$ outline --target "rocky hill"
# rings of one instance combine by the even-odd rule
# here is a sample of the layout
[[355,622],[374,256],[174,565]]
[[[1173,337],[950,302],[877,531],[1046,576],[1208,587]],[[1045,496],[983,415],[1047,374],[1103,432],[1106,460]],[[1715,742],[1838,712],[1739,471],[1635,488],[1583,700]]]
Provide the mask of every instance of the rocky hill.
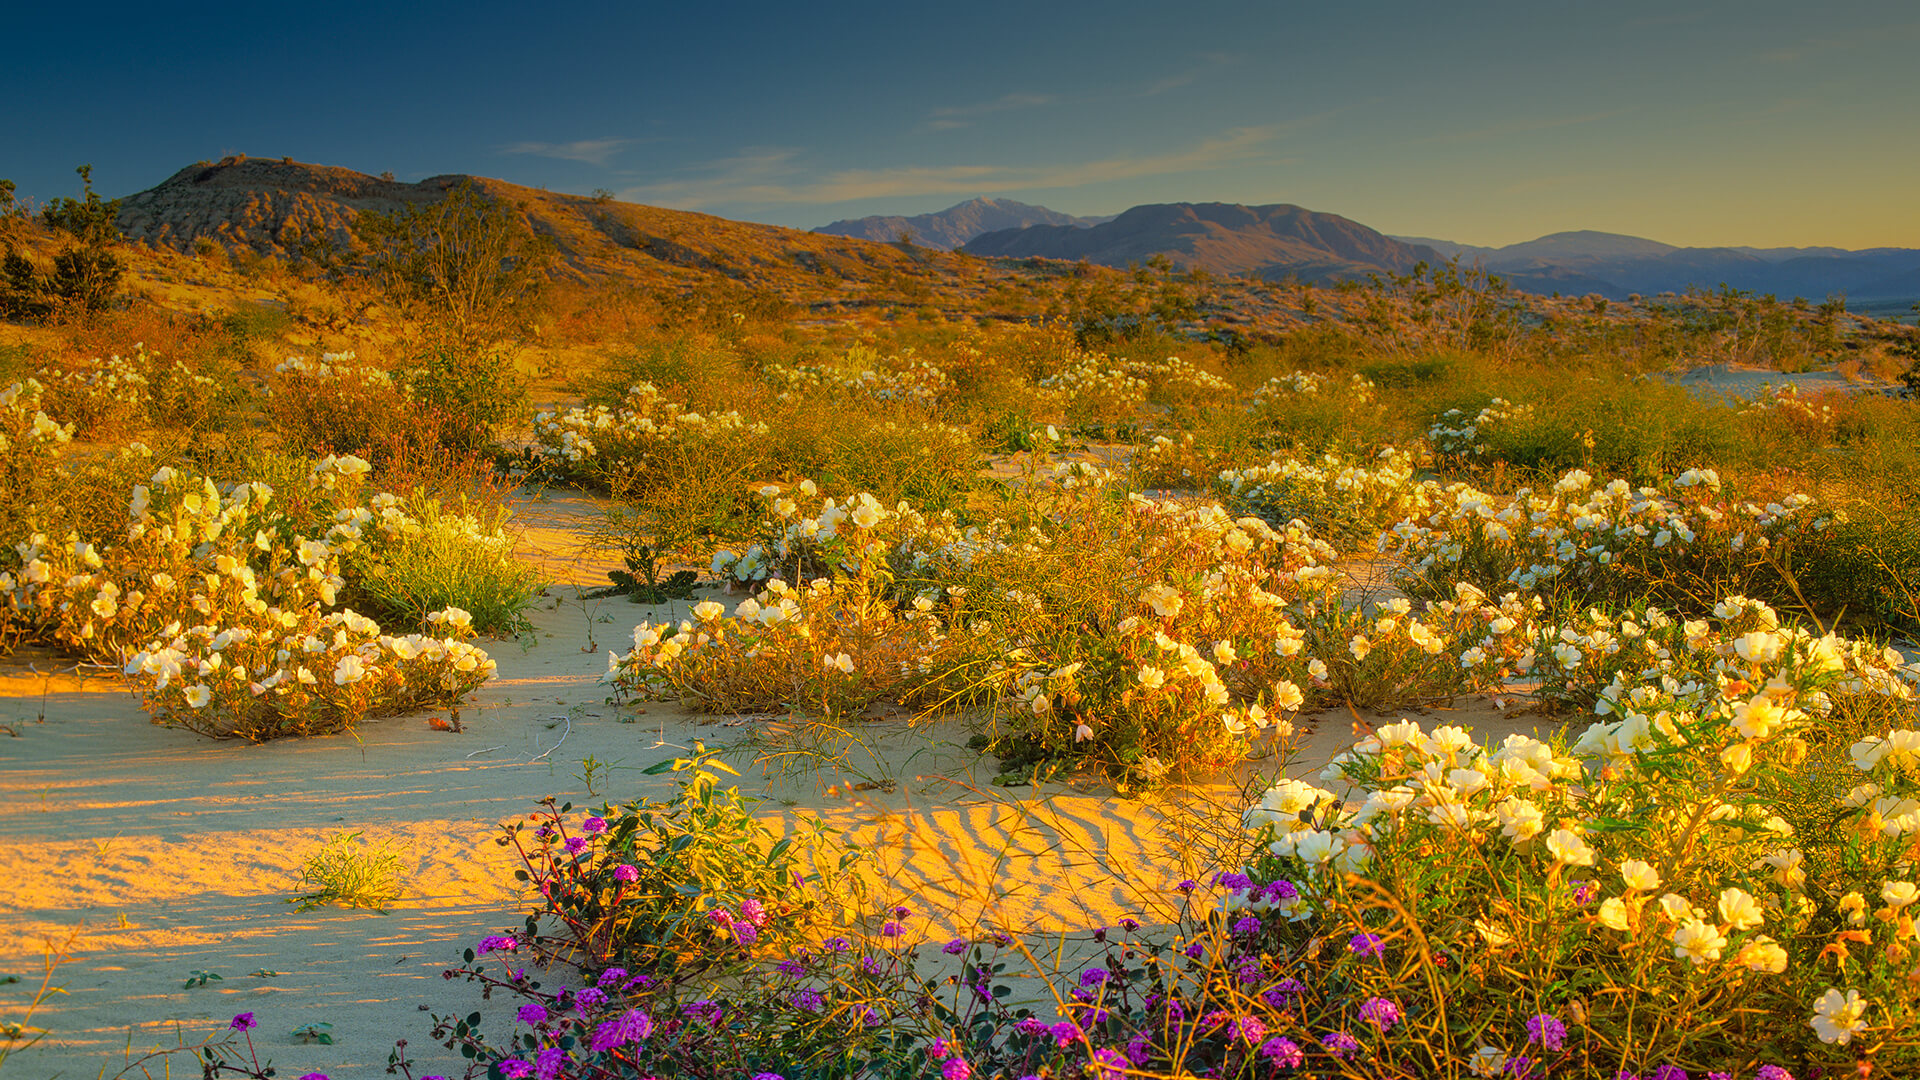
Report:
[[1344,217],[1285,204],[1258,206],[1218,203],[1174,203],[1136,206],[1108,222],[1090,227],[1041,226],[983,234],[963,246],[966,253],[989,256],[1026,257],[1038,256],[1122,267],[1164,254],[1178,268],[1275,279],[1292,275],[1303,281],[1337,281],[1385,271],[1410,272],[1418,262],[1439,263],[1442,256],[1430,247],[1400,242]]
[[952,250],[985,233],[1006,229],[1017,229],[1035,225],[1052,225],[1084,227],[1109,221],[1112,217],[1078,217],[1042,207],[1004,199],[976,198],[939,212],[910,216],[874,216],[836,221],[812,230],[817,233],[849,236],[884,242],[895,242],[904,234],[915,244],[939,250]]
[[890,245],[610,200],[537,190],[489,178],[447,174],[408,184],[340,168],[288,161],[235,157],[182,169],[155,187],[124,198],[118,224],[128,239],[188,252],[203,238],[227,248],[284,256],[298,253],[311,237],[323,237],[339,250],[352,250],[361,244],[356,228],[360,215],[433,202],[469,179],[488,195],[514,207],[534,232],[554,242],[560,273],[580,278],[617,277],[643,283],[724,276],[741,282],[782,287],[806,280],[865,280],[915,267],[914,256]]

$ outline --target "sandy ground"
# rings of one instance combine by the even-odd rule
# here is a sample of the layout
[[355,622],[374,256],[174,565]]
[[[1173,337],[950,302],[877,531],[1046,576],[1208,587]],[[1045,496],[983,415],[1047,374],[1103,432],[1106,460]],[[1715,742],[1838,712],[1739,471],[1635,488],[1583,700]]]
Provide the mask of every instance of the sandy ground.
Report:
[[[281,1076],[380,1077],[395,1039],[407,1038],[420,1072],[455,1072],[464,1063],[428,1041],[429,1012],[462,1013],[481,1006],[471,988],[438,978],[478,937],[517,925],[524,911],[508,851],[490,842],[497,828],[549,794],[589,802],[580,775],[587,756],[613,766],[599,793],[614,800],[670,794],[670,782],[638,771],[701,740],[713,746],[743,740],[761,724],[697,717],[671,706],[611,706],[599,681],[608,648],[622,645],[637,620],[683,613],[579,598],[579,589],[560,584],[536,617],[536,639],[490,644],[500,674],[463,713],[464,734],[434,732],[421,716],[376,721],[349,735],[255,745],[216,742],[151,725],[117,678],[47,675],[52,659],[24,652],[0,664],[0,719],[20,735],[0,738],[0,970],[26,979],[0,988],[0,1019],[18,1019],[46,945],[79,928],[75,957],[54,980],[67,990],[33,1019],[47,1040],[5,1062],[6,1080],[115,1075],[130,1056],[215,1034],[239,1011],[258,1014],[257,1042]],[[929,916],[921,925],[930,938],[977,925],[1068,931],[1154,913],[1172,883],[1199,871],[1202,847],[1181,838],[1238,811],[1237,785],[1272,759],[1208,789],[1151,801],[1126,801],[1095,785],[1004,789],[988,784],[993,765],[963,747],[971,731],[957,720],[916,727],[899,717],[872,722],[838,773],[743,768],[769,819],[821,816],[879,852],[879,886]],[[394,846],[408,868],[409,893],[390,913],[289,907],[303,860],[333,834],[353,831]],[[529,544],[558,581],[592,585],[613,561],[572,541],[590,504],[566,499],[523,509]],[[1343,711],[1301,740],[1290,772],[1309,775],[1352,739],[1352,718]],[[1419,719],[1468,724],[1489,738],[1535,725],[1473,701]],[[334,1045],[301,1045],[289,1033],[311,1022],[331,1023]],[[183,987],[195,970],[224,976],[206,987]]]
[[1894,384],[1870,380],[1851,380],[1838,372],[1824,371],[1789,373],[1770,368],[1724,363],[1697,367],[1668,377],[1671,382],[1689,387],[1698,396],[1719,395],[1749,401],[1765,397],[1771,388],[1793,385],[1801,397],[1824,392],[1890,392],[1896,388]]

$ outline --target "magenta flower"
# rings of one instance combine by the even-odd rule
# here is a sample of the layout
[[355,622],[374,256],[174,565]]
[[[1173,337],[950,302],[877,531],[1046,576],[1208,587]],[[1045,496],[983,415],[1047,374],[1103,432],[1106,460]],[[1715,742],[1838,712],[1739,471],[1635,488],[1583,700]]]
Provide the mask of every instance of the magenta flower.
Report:
[[329,1080],[327,1074],[315,1072],[305,1074],[298,1079],[300,1080]]
[[1392,1028],[1400,1021],[1402,1014],[1398,1005],[1390,1000],[1378,997],[1370,997],[1359,1007],[1359,1015],[1361,1019],[1373,1025],[1378,1031],[1385,1032]]
[[231,1030],[246,1032],[257,1026],[257,1022],[254,1013],[250,1011],[238,1014],[232,1019],[229,1026]]
[[1352,936],[1348,945],[1350,952],[1360,957],[1378,957],[1384,954],[1384,939],[1378,935],[1367,933],[1361,933]]
[[766,918],[764,906],[757,899],[749,897],[741,902],[740,909],[742,916],[756,927],[764,925]]
[[941,1068],[941,1077],[945,1080],[970,1080],[972,1073],[971,1065],[962,1057],[953,1057],[944,1062]]
[[1064,1048],[1080,1038],[1081,1034],[1080,1029],[1073,1023],[1069,1021],[1062,1021],[1051,1026],[1050,1032],[1058,1048]]
[[549,1013],[543,1005],[536,1003],[529,1003],[521,1006],[516,1013],[518,1019],[523,1023],[530,1025],[537,1025],[549,1019]]
[[582,831],[590,835],[598,835],[606,831],[608,824],[605,819],[597,816],[590,816],[584,820],[581,827]]
[[1527,1020],[1528,1043],[1538,1042],[1545,1049],[1551,1051],[1561,1051],[1564,1047],[1564,1040],[1567,1032],[1564,1024],[1551,1014],[1539,1014]]
[[880,933],[884,937],[898,937],[904,934],[904,928],[899,922],[893,921],[889,921],[882,926]]
[[1274,1037],[1261,1045],[1259,1053],[1273,1062],[1276,1067],[1297,1068],[1304,1063],[1304,1056],[1299,1046],[1291,1040],[1284,1037]]
[[529,1063],[520,1059],[507,1059],[499,1062],[497,1067],[501,1074],[509,1080],[519,1080],[532,1074],[533,1066]]
[[615,867],[613,874],[615,880],[625,883],[632,883],[639,879],[639,869],[631,864],[622,864]]
[[956,956],[964,954],[970,945],[965,939],[957,938],[950,941],[943,946],[943,953]]
[[1335,1058],[1344,1059],[1360,1049],[1360,1044],[1351,1036],[1343,1032],[1333,1032],[1321,1037],[1321,1045]]
[[494,935],[483,938],[476,951],[482,955],[496,951],[517,951],[518,943],[514,937]]
[[589,841],[584,837],[575,836],[567,839],[564,845],[565,849],[568,853],[577,855],[587,848]]
[[1793,1080],[1792,1074],[1785,1068],[1771,1064],[1761,1066],[1757,1072],[1755,1080]]

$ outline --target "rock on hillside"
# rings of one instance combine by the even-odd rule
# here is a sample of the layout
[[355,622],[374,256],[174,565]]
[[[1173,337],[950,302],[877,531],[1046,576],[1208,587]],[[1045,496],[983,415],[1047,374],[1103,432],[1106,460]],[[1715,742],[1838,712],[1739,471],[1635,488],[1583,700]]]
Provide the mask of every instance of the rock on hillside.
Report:
[[1253,276],[1271,279],[1292,275],[1307,281],[1352,279],[1384,271],[1408,273],[1421,261],[1436,265],[1444,260],[1432,248],[1400,242],[1344,217],[1285,204],[1258,206],[1217,203],[1174,203],[1136,206],[1109,222],[1087,228],[1043,226],[989,233],[971,240],[962,250],[975,255],[1069,259],[1122,268],[1162,254],[1182,269],[1198,268],[1217,274]]
[[514,206],[534,232],[551,239],[559,256],[559,272],[580,278],[619,277],[643,283],[720,276],[774,287],[821,278],[857,280],[912,266],[914,257],[888,245],[694,213],[532,189],[493,179],[454,174],[404,184],[345,169],[290,161],[234,157],[181,170],[157,186],[124,199],[118,224],[129,239],[186,251],[203,237],[227,247],[275,255],[295,254],[308,237],[323,236],[342,251],[360,246],[356,228],[361,213],[388,213],[406,206],[433,202],[469,179],[486,194]]
[[1006,229],[1017,229],[1035,225],[1052,225],[1084,227],[1108,221],[1111,217],[1078,217],[1042,207],[1004,199],[976,198],[939,212],[910,216],[872,216],[837,221],[812,230],[817,233],[849,236],[884,242],[894,242],[904,233],[909,235],[913,243],[938,250],[952,250],[985,233]]

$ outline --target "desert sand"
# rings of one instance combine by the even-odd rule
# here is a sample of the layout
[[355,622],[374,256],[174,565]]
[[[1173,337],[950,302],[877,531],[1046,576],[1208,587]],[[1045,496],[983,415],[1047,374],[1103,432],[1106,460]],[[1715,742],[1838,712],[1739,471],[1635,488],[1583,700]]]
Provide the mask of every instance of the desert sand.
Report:
[[[492,842],[499,824],[524,814],[549,793],[585,805],[582,759],[615,765],[599,785],[603,800],[669,796],[672,780],[638,771],[693,745],[738,743],[770,722],[696,716],[672,704],[612,705],[599,678],[638,620],[683,616],[687,603],[652,608],[580,597],[613,563],[578,538],[591,503],[569,499],[525,508],[523,549],[555,579],[532,642],[487,642],[500,673],[462,713],[463,733],[434,731],[421,715],[374,720],[351,734],[258,745],[213,741],[150,724],[118,677],[58,667],[59,658],[25,651],[0,664],[0,717],[19,737],[0,736],[0,971],[24,978],[0,989],[0,1018],[18,1018],[48,946],[78,929],[73,958],[54,978],[66,991],[33,1018],[46,1040],[5,1063],[8,1080],[117,1074],[132,1056],[218,1034],[237,1012],[257,1013],[256,1043],[282,1076],[379,1077],[396,1039],[407,1038],[416,1073],[457,1073],[466,1063],[429,1041],[430,1016],[481,1009],[476,989],[438,977],[479,937],[516,926],[528,907],[512,878],[513,854]],[[1204,850],[1165,838],[1238,813],[1241,785],[1275,770],[1271,757],[1209,787],[1137,801],[1090,782],[1007,789],[991,786],[992,762],[963,747],[972,730],[957,719],[913,725],[903,716],[870,721],[841,773],[755,769],[750,751],[735,759],[769,820],[818,815],[878,852],[875,887],[923,914],[914,929],[938,941],[980,925],[1046,933],[1166,916],[1173,882],[1202,872]],[[408,868],[407,892],[389,913],[290,906],[302,861],[331,835],[359,831],[369,843],[390,842]],[[1308,777],[1351,740],[1354,718],[1344,711],[1305,724],[1288,772]],[[1484,739],[1549,723],[1473,701],[1415,719],[1469,725]],[[289,1033],[315,1021],[332,1025],[333,1045],[302,1044]],[[184,987],[195,970],[223,976],[202,987]]]

